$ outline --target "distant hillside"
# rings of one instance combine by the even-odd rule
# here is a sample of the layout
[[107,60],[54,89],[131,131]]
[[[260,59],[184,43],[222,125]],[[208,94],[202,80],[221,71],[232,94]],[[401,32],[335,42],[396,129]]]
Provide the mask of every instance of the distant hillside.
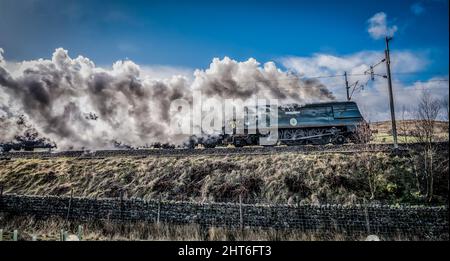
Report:
[[[379,121],[381,122],[376,122],[370,123],[370,127],[372,131],[378,131],[378,133],[390,133],[391,129],[391,121]],[[417,120],[398,120],[396,121],[397,125],[397,128],[399,132],[403,130],[409,131],[414,130],[417,123]],[[436,133],[447,133],[448,131],[449,122],[445,121],[436,121],[436,129]]]
[[[380,122],[376,122],[370,123],[370,127],[372,131],[372,143],[391,143],[393,142],[391,121],[382,121]],[[400,143],[417,142],[417,137],[413,136],[413,132],[416,128],[418,121],[416,120],[396,120],[397,125],[398,141]],[[436,121],[435,128],[435,139],[441,141],[448,141],[449,136],[448,131],[449,122],[443,121]]]

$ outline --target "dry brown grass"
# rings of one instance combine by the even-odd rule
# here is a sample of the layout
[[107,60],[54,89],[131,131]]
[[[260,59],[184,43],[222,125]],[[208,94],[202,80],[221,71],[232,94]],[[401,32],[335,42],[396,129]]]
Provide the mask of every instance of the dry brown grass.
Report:
[[[370,124],[370,126],[371,130],[375,130],[381,133],[388,133],[392,130],[391,121],[383,121],[379,122],[374,122]],[[416,126],[416,120],[397,120],[396,122],[397,124],[397,128],[400,129],[403,127],[406,131],[413,131]],[[445,121],[436,121],[436,125],[435,128],[436,133],[443,133],[447,132],[448,125],[449,123]]]
[[[52,218],[44,220],[39,220],[29,217],[22,217],[6,218],[0,218],[0,227],[5,231],[4,236],[4,240],[12,240],[12,231],[16,228],[19,232],[19,240],[31,240],[34,234],[39,241],[53,241],[60,240],[60,232],[62,228],[70,234],[77,235],[78,225],[82,225],[83,229],[82,240],[93,241],[99,240],[104,241],[148,240],[155,241],[165,240],[166,241],[202,241],[206,240],[215,241],[332,241],[355,240],[364,240],[368,235],[364,233],[348,234],[331,232],[327,233],[321,233],[312,231],[308,232],[292,229],[286,229],[278,230],[274,229],[246,228],[242,230],[238,229],[222,228],[210,227],[212,228],[203,228],[195,224],[181,225],[175,225],[148,223],[141,222],[127,223],[114,223],[106,221],[96,221],[81,223],[77,223],[67,222],[62,219],[56,218]],[[416,236],[398,235],[391,236],[379,236],[383,240],[418,240]]]
[[[372,143],[393,143],[392,132],[392,128],[391,121],[383,121],[381,122],[375,122],[370,124],[370,128],[372,131]],[[398,140],[399,143],[407,143],[418,142],[418,138],[414,136],[414,131],[417,127],[417,120],[397,120],[396,122],[397,126]],[[438,141],[448,141],[449,137],[448,130],[449,123],[446,121],[436,121],[434,133],[435,133],[435,139]]]
[[[124,196],[148,199],[161,199],[207,201],[236,200],[241,195],[247,200],[255,200],[267,202],[294,203],[349,203],[371,198],[371,192],[367,179],[369,172],[375,172],[378,178],[374,200],[381,200],[393,203],[399,202],[414,203],[418,200],[415,181],[417,169],[411,164],[411,159],[403,157],[393,157],[385,153],[361,153],[356,155],[330,154],[309,154],[282,153],[275,155],[235,155],[216,157],[207,156],[134,158],[130,157],[114,157],[102,159],[88,159],[78,160],[74,158],[36,159],[19,159],[0,162],[0,182],[4,187],[4,193],[39,195],[60,195],[69,196],[73,188],[74,196],[95,198]],[[448,173],[437,169],[436,190],[437,199],[446,201],[448,197]],[[369,158],[372,162],[370,171],[364,162]],[[448,154],[438,156],[448,160]]]

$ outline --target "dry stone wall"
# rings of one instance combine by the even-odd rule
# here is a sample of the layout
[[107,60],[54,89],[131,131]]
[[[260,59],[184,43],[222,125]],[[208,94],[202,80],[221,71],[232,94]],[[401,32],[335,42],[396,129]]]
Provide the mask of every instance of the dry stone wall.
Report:
[[147,201],[139,199],[97,199],[44,196],[2,195],[0,199],[0,212],[10,215],[26,216],[33,216],[37,218],[46,218],[54,216],[80,221],[93,220],[161,222],[180,224],[196,223],[204,226],[255,227],[299,229],[306,231],[338,231],[344,233],[402,234],[417,235],[422,238],[432,238],[448,239],[448,207],[369,205],[354,205],[350,206],[336,205],[262,205],[231,203],[212,203],[174,202],[153,200]]

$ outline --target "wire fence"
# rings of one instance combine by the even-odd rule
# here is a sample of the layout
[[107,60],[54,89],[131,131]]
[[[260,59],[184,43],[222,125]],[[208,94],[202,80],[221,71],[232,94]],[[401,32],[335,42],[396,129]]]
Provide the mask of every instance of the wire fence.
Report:
[[70,220],[86,221],[93,220],[106,220],[116,222],[128,222],[139,221],[182,225],[187,224],[197,224],[203,227],[252,228],[293,229],[300,231],[331,232],[346,234],[356,234],[361,233],[383,235],[408,235],[425,239],[441,239],[448,240],[448,206],[420,206],[365,204],[342,205],[338,204],[313,205],[301,204],[251,204],[243,202],[241,197],[236,201],[218,203],[204,202],[189,202],[116,198],[108,199],[93,199],[69,197],[53,197],[10,195],[3,195],[0,199],[0,213],[15,216],[33,216],[37,218],[48,218],[54,216]]

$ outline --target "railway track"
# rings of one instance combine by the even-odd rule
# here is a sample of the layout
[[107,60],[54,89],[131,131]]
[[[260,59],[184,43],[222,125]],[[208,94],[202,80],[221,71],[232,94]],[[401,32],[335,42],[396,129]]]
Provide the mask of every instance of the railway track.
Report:
[[[236,148],[232,147],[220,148],[190,149],[148,149],[126,150],[108,150],[86,151],[70,151],[48,152],[12,152],[0,154],[0,160],[9,160],[19,158],[48,158],[69,157],[81,160],[86,159],[101,159],[109,157],[130,157],[143,158],[152,156],[163,157],[196,156],[200,156],[204,155],[211,156],[240,155],[268,155],[282,153],[301,153],[305,154],[314,153],[335,153],[350,154],[362,152],[388,152],[400,154],[407,154],[411,149],[418,148],[422,144],[417,144],[400,145],[398,150],[394,150],[392,144],[356,144],[334,145],[281,146],[269,147],[248,147]],[[448,142],[439,142],[434,145],[439,149],[448,150]]]

